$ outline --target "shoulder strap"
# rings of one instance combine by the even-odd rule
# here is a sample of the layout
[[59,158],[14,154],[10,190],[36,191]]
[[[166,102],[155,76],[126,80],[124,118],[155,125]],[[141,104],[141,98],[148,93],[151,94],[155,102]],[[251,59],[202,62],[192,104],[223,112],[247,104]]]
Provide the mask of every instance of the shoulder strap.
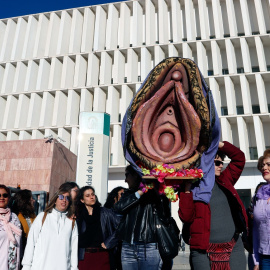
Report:
[[42,226],[40,227],[42,227],[44,223],[47,216],[47,212],[44,212],[44,214],[42,220]]

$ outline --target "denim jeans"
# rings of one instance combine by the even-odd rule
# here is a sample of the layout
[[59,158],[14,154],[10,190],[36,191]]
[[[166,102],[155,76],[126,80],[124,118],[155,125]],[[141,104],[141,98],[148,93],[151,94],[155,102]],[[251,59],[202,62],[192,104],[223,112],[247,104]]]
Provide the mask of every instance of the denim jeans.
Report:
[[162,261],[161,260],[159,253],[158,248],[156,243],[140,244],[132,244],[126,243],[124,242],[122,246],[122,251],[121,255],[122,265],[123,270],[158,270]]
[[260,270],[269,270],[270,268],[270,255],[264,255],[260,254]]

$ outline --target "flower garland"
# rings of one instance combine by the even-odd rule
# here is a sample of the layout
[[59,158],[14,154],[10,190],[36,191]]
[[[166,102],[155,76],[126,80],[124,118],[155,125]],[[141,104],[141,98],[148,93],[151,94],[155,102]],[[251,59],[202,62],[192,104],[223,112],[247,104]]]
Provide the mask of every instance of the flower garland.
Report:
[[[192,180],[193,183],[202,178],[203,176],[203,171],[200,169],[184,169],[177,171],[175,170],[173,165],[164,164],[160,165],[159,165],[151,170],[144,168],[142,164],[138,164],[142,171],[145,176],[151,176],[156,177],[160,184],[159,187],[159,193],[161,194],[165,194],[168,199],[172,202],[174,202],[178,200],[178,194],[175,193],[176,191],[179,187],[179,185],[167,186],[166,185],[164,181],[166,177],[186,177],[197,178]],[[153,188],[153,184],[142,184],[143,186],[141,187],[143,192],[147,192],[148,190]]]

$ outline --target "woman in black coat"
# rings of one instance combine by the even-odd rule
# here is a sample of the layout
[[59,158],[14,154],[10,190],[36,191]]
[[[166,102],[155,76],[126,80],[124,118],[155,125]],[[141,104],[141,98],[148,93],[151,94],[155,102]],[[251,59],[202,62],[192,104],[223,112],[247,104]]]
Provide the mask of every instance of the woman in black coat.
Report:
[[93,187],[89,186],[81,187],[77,200],[77,221],[79,233],[79,270],[110,270],[109,254],[109,250],[113,248],[119,242],[115,237],[115,231],[120,219],[112,210],[102,207],[97,198]]

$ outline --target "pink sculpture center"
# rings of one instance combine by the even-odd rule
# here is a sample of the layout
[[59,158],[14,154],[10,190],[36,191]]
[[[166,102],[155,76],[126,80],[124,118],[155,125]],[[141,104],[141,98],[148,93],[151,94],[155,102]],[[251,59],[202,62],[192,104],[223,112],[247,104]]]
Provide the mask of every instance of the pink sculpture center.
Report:
[[158,144],[159,144],[161,150],[165,152],[171,152],[171,151],[173,148],[175,143],[175,139],[173,134],[168,132],[166,132],[161,134],[158,140]]

